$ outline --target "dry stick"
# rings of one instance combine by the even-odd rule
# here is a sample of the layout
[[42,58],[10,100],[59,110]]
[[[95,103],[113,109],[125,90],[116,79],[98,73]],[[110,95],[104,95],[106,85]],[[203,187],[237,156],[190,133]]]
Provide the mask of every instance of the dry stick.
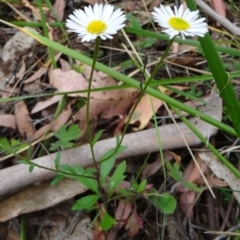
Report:
[[[38,182],[49,180],[54,177],[57,173],[43,169],[35,168],[32,173],[29,173],[27,165],[20,164],[7,168],[0,171],[0,197],[14,192],[25,187]],[[159,151],[158,141],[155,128],[125,135],[122,145],[127,146],[127,150],[117,157],[118,159],[122,159],[133,156]],[[77,164],[86,167],[93,164],[89,143],[75,148],[62,151],[61,156],[61,163],[73,166]],[[158,129],[162,142],[162,150],[174,149],[182,147],[186,147],[174,123],[158,127]],[[201,106],[201,111],[218,120],[221,121],[222,113],[222,100],[217,95],[209,100],[208,104],[202,107]],[[95,144],[94,149],[97,161],[107,150],[116,147],[116,138],[111,138],[99,141]],[[192,146],[202,143],[189,128],[183,123],[179,123],[178,126],[185,138],[187,143]],[[209,124],[196,118],[190,120],[201,133],[206,137],[211,136],[219,130],[212,126],[209,134]],[[55,169],[54,159],[56,158],[56,153],[32,160],[37,164],[48,168]]]
[[201,0],[195,0],[195,3],[207,14],[218,22],[230,32],[235,35],[236,35],[240,36],[240,28],[235,25],[226,18],[225,18],[214,11],[214,10]]

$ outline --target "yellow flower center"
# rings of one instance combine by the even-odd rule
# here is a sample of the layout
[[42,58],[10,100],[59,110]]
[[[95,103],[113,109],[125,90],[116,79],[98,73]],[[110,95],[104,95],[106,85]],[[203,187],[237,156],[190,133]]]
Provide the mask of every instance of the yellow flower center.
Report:
[[181,18],[177,17],[172,17],[169,19],[169,23],[172,28],[179,31],[184,30],[186,30],[190,28],[190,24],[188,22]]
[[100,20],[95,20],[91,22],[90,22],[88,26],[87,27],[87,31],[92,34],[100,34],[104,32],[106,30],[107,26],[105,23]]

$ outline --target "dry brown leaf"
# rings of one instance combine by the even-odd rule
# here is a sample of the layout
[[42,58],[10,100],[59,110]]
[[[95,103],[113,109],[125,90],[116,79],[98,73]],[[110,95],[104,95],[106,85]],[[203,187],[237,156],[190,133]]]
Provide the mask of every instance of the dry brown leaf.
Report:
[[36,81],[28,84],[26,84],[23,86],[23,90],[29,94],[30,95],[38,94],[42,92],[42,88],[39,81]]
[[[158,153],[157,160],[152,163],[147,163],[144,167],[143,171],[142,172],[142,177],[143,179],[147,179],[151,176],[155,174],[162,166],[162,161],[159,154]],[[173,159],[175,157],[168,151],[164,151],[163,154],[164,163],[165,163]]]
[[59,60],[61,67],[62,70],[65,71],[70,71],[71,69],[71,64],[70,66],[69,62],[65,61],[64,59],[60,58]]
[[52,122],[52,125],[51,130],[55,132],[59,130],[60,127],[66,123],[71,116],[72,114],[71,103],[69,103],[66,110],[65,108],[59,115],[56,120]]
[[[86,90],[88,87],[88,82],[84,77],[83,75],[73,70],[68,71],[64,71],[60,69],[55,69],[49,72],[49,76],[50,84],[54,87],[60,92],[67,92],[81,90]],[[77,96],[82,96],[86,97],[86,94],[74,93],[72,94],[68,94],[68,96],[76,97]]]
[[28,78],[23,81],[24,84],[30,83],[37,80],[43,75],[48,72],[48,68],[44,67],[40,67],[35,73]]
[[9,114],[3,114],[5,115],[0,115],[0,126],[3,126],[9,128],[16,129],[16,120],[15,115]]
[[190,216],[192,219],[193,215],[193,208],[195,200],[196,193],[193,191],[188,191],[186,192],[182,192],[179,197],[180,205],[180,206],[182,210],[185,214],[186,216]]
[[100,2],[98,1],[100,0],[83,0],[83,2],[85,2],[91,5],[93,5]]
[[118,228],[120,228],[125,225],[126,222],[132,211],[132,209],[133,207],[131,202],[127,202],[120,200],[117,207],[115,214],[115,220],[116,220],[118,224]]
[[[141,130],[146,127],[151,118],[157,110],[161,107],[163,103],[162,100],[160,100],[147,94],[143,96],[135,110],[130,121],[130,124],[139,123],[139,126],[133,128],[134,131],[138,131]],[[170,91],[165,88],[161,86],[159,86],[159,90],[163,93],[170,95]],[[130,113],[132,110],[131,108],[131,110]]]
[[[88,80],[90,76],[90,70],[88,66],[84,64],[83,69],[84,69],[84,73],[82,74],[77,72],[73,70],[68,71],[64,71],[61,69],[55,69],[49,72],[49,74],[50,84],[54,87],[60,92],[66,92],[82,90],[87,90],[89,84]],[[115,86],[117,85],[115,80],[103,73],[95,71],[93,75],[93,80],[91,88],[93,89],[96,88],[100,88],[110,86]],[[105,91],[104,91],[95,92],[91,93],[91,98],[100,99],[107,99],[111,98],[115,99],[116,97],[116,91],[107,91],[107,95]],[[73,93],[67,95],[70,96],[74,97],[79,96],[86,97],[88,93]],[[124,90],[118,90],[119,92],[123,92],[124,94]]]
[[44,101],[39,101],[32,110],[31,113],[32,114],[36,113],[56,103],[61,101],[62,97],[61,95],[56,95]]
[[142,229],[142,220],[139,216],[137,212],[137,208],[135,203],[134,206],[134,207],[131,215],[126,224],[125,229],[129,230],[128,231],[128,234],[131,238],[135,236],[138,232],[141,227]]
[[[218,14],[225,18],[226,18],[226,10],[225,5],[223,1],[224,0],[213,0],[211,1],[214,9]],[[218,26],[220,26],[220,23],[217,23]]]
[[239,191],[235,191],[238,190],[240,187],[240,179],[233,174],[224,164],[220,162],[214,154],[210,152],[201,152],[197,155],[199,155],[203,162],[204,161],[212,171],[218,178],[222,179],[228,183],[229,187],[233,190],[233,194],[238,202],[239,204],[240,202],[240,195]]
[[[138,94],[135,89],[127,89],[123,90],[116,90],[115,100],[111,98],[107,99],[91,99],[90,104],[90,108],[89,119],[91,120],[98,116],[99,116],[106,119],[115,116],[123,114],[127,111],[132,104]],[[76,114],[76,118],[82,121],[86,120],[86,106],[85,106]],[[108,90],[105,94],[105,97],[107,97],[109,93]]]
[[154,7],[159,7],[160,3],[161,5],[164,0],[154,0],[153,2],[152,0],[150,7],[149,8],[149,12],[152,12],[154,9]]
[[[187,181],[193,183],[202,176],[198,169],[194,161],[191,161],[188,165],[183,174],[183,179]],[[196,160],[202,172],[205,173],[207,169],[207,165],[203,162],[202,162],[198,156],[197,156]]]
[[[55,20],[57,15],[57,20],[59,21],[63,20],[65,6],[66,4],[66,0],[56,0],[53,6],[54,12],[53,17]],[[51,12],[52,14],[52,11]]]
[[[229,185],[224,181],[214,177],[206,177],[206,179],[210,186],[217,187],[225,187]],[[200,184],[205,184],[205,182],[203,178],[201,176],[199,179],[195,180],[195,182],[193,183]]]
[[[107,91],[91,92],[90,111],[89,118],[90,120],[98,116],[104,118],[108,118],[122,114],[126,112],[138,94],[138,90],[131,88],[133,89],[124,89]],[[84,73],[82,74],[72,70],[68,71],[64,71],[60,69],[57,69],[50,71],[49,76],[52,86],[56,87],[59,92],[83,90],[87,90],[89,82],[86,80],[90,78],[91,67],[84,65],[83,66]],[[112,79],[112,78],[101,72],[94,71],[93,78],[92,88],[98,88],[110,86],[116,86],[116,81]],[[76,119],[83,121],[86,119],[86,105],[76,114]],[[68,95],[73,97],[78,96],[86,97],[88,93],[74,93]]]
[[17,127],[21,135],[25,137],[26,135],[26,140],[30,140],[33,137],[34,133],[34,129],[31,120],[29,112],[25,103],[23,102],[25,101],[20,101],[16,103],[15,104],[15,108],[14,113],[15,111],[16,121]]
[[47,124],[42,127],[36,131],[31,140],[34,141],[38,140],[40,138],[45,134],[51,130],[52,124],[53,123],[48,123],[50,124]]
[[63,201],[71,198],[86,191],[88,189],[78,181],[71,180],[64,178],[61,182],[54,186],[49,186],[49,182],[44,184],[36,186],[31,186],[16,194],[8,198],[1,202],[0,207],[0,222],[4,222],[21,214],[42,210],[55,205]]
[[29,8],[31,10],[35,20],[39,20],[41,19],[39,9],[30,4],[31,3],[27,0],[22,0],[23,3],[25,7]]

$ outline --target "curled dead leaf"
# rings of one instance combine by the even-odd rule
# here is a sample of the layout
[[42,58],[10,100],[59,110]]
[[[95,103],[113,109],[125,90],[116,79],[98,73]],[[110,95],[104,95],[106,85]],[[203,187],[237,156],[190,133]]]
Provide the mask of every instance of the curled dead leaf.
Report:
[[32,124],[29,112],[25,103],[23,102],[25,101],[20,101],[16,103],[15,104],[15,110],[16,124],[19,131],[21,135],[25,137],[26,135],[26,139],[29,140],[33,137],[34,133],[34,129]]

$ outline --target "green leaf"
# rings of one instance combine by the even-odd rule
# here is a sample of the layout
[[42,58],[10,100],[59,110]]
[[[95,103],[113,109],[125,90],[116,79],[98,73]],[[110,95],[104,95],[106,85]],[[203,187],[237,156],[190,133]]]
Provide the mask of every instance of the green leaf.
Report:
[[147,181],[145,178],[144,180],[142,180],[140,184],[139,184],[137,188],[137,192],[140,193],[144,191],[146,189]]
[[129,198],[130,196],[131,195],[129,190],[121,188],[118,189],[119,195],[121,195],[126,198]]
[[77,180],[87,187],[87,188],[91,190],[97,194],[99,195],[100,193],[99,194],[98,184],[96,180],[91,178],[85,177],[77,177]]
[[26,160],[17,160],[16,162],[20,164],[32,165],[32,163],[30,161]]
[[115,188],[124,180],[126,176],[124,175],[126,168],[126,161],[121,162],[119,165],[118,165],[111,178],[110,179],[109,196],[111,196]]
[[67,173],[75,174],[74,168],[66,164],[60,164],[58,168],[60,169],[58,170],[60,170]]
[[158,40],[155,38],[147,37],[149,38],[146,38],[142,44],[143,49],[144,48],[148,48],[153,46],[152,45]]
[[[240,107],[237,95],[230,78],[229,73],[227,73],[223,65],[223,62],[221,58],[216,49],[215,44],[212,39],[209,33],[206,33],[204,36],[199,38],[200,43],[206,59],[211,70],[217,86],[219,91],[219,94],[223,100],[224,104],[226,107],[230,116],[236,132],[238,137],[240,137]],[[187,0],[187,5],[192,11],[197,9],[197,8],[193,0]]]
[[20,140],[13,139],[12,138],[9,142],[7,138],[1,138],[0,141],[0,152],[1,150],[4,154],[8,155],[10,154],[14,154],[18,151],[27,146],[29,145],[26,143],[21,143]]
[[33,164],[32,163],[29,167],[29,172],[31,173],[34,169],[35,165]]
[[[101,182],[103,182],[105,180],[109,173],[112,169],[114,165],[116,157],[122,153],[122,152],[126,150],[127,147],[123,146],[120,146],[116,152],[116,148],[111,149],[104,154],[100,159],[99,161],[102,162],[100,161],[104,160],[100,166],[100,170]],[[107,159],[108,160],[105,160],[103,159]]]
[[201,191],[201,189],[197,187],[197,185],[193,183],[185,181],[184,179],[182,182],[182,183],[184,186],[185,187],[189,189],[194,191],[199,192]]
[[127,59],[129,60],[126,60],[120,63],[120,67],[125,68],[127,68],[133,65],[133,61],[131,59]]
[[187,181],[183,179],[182,173],[179,169],[179,167],[177,163],[174,163],[174,165],[172,165],[168,162],[167,161],[166,165],[169,171],[169,175],[175,180],[182,183],[183,186],[187,188],[193,190],[197,192],[201,191],[197,186],[196,184],[188,182]]
[[166,214],[173,214],[175,210],[176,206],[176,201],[174,197],[170,194],[166,193],[164,193],[160,195],[149,195],[149,201],[150,201],[162,212]]
[[136,29],[142,29],[142,27],[138,19],[131,13],[128,15],[127,16],[128,20],[133,28]]
[[98,141],[102,134],[105,130],[101,130],[97,132],[92,141],[92,146],[94,146],[97,141]]
[[55,160],[55,166],[56,170],[58,170],[61,158],[61,152],[58,152],[56,157]]
[[73,167],[75,173],[80,176],[85,174],[85,169],[82,167],[78,165],[75,165],[74,168]]
[[51,182],[50,186],[53,186],[59,183],[64,177],[64,175],[57,175]]
[[58,132],[57,132],[53,135],[60,140],[56,141],[54,145],[52,146],[51,146],[50,150],[53,151],[59,148],[60,147],[65,148],[69,148],[73,146],[73,143],[70,141],[73,141],[77,139],[80,135],[80,131],[77,125],[71,125],[67,130],[66,126],[61,126]]
[[59,115],[64,109],[66,105],[68,97],[67,95],[63,95],[63,96],[58,104],[57,109],[56,108],[53,120],[56,120]]
[[167,161],[166,165],[169,171],[169,175],[175,180],[177,181],[181,181],[183,180],[182,173],[179,169],[179,167],[177,163],[174,163],[174,165],[172,165],[168,162]]
[[99,225],[99,227],[100,227],[105,231],[107,231],[111,229],[113,225],[117,224],[116,223],[116,220],[109,215],[107,211],[106,210],[101,221]]
[[71,209],[72,210],[90,210],[98,200],[99,199],[99,195],[91,195],[84,197],[80,199],[75,203]]

